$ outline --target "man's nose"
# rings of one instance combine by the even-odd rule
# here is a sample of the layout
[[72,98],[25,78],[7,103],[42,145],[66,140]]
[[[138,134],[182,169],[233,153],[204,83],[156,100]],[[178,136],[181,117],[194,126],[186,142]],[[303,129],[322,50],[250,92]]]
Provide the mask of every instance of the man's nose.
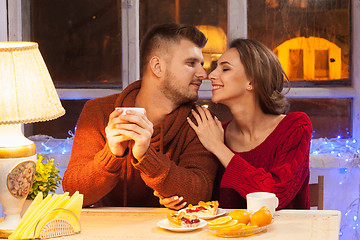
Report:
[[207,74],[204,68],[202,67],[204,66],[200,66],[197,70],[196,75],[197,78],[202,79],[206,79],[207,75]]

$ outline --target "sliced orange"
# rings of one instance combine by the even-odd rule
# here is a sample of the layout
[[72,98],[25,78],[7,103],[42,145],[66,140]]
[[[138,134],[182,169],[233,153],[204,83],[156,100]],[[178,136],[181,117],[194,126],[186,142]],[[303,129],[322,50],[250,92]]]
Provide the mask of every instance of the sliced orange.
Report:
[[233,219],[224,224],[212,225],[210,225],[210,229],[213,230],[217,230],[225,228],[236,225],[238,222],[239,221]]
[[242,229],[245,227],[246,227],[246,225],[242,223],[236,223],[235,225],[229,226],[224,227],[219,229],[219,231],[224,232],[230,231],[234,231]]
[[208,224],[211,226],[220,225],[225,224],[231,221],[232,219],[232,217],[230,216],[224,216],[226,217],[221,217],[211,221]]
[[255,225],[248,225],[244,227],[243,228],[243,229],[247,229],[256,228],[259,226]]

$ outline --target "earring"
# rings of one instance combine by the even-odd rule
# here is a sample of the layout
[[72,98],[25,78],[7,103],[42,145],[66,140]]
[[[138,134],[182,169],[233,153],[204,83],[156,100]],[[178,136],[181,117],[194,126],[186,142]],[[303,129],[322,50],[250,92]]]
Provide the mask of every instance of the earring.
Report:
[[251,90],[251,86],[248,86],[247,89],[250,90]]

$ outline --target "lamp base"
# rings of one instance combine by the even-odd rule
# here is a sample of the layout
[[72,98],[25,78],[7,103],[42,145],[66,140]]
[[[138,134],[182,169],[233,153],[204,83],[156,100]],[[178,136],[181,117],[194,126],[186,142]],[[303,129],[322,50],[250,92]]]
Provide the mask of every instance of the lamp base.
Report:
[[31,188],[35,174],[36,168],[36,147],[34,143],[25,137],[22,133],[20,124],[10,125],[0,125],[0,203],[5,214],[5,218],[0,224],[0,230],[15,230],[20,222],[21,219],[20,214],[24,202]]
[[2,230],[8,231],[12,231],[16,229],[18,225],[21,220],[20,213],[19,215],[15,214],[13,215],[6,215],[5,219],[1,222],[0,223],[0,231],[4,231]]
[[3,210],[5,214],[5,218],[0,224],[0,231],[4,231],[6,232],[15,230],[19,224],[21,219],[20,213],[23,205],[25,201],[30,189],[34,178],[36,165],[36,153],[35,155],[26,157],[18,158],[0,158],[0,201]]

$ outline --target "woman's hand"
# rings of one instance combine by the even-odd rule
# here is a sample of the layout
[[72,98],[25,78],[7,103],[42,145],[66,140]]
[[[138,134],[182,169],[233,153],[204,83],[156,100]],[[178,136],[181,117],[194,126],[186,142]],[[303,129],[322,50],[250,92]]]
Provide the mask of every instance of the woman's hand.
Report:
[[165,198],[156,191],[154,191],[154,195],[158,197],[159,197],[159,203],[167,208],[171,209],[178,210],[186,206],[187,202],[180,203],[183,201],[183,197],[173,196],[174,197]]
[[190,120],[188,117],[187,120],[190,125],[194,130],[198,136],[202,144],[206,149],[215,154],[216,149],[222,144],[224,144],[224,131],[221,123],[216,116],[213,118],[209,110],[201,106],[197,106],[198,113],[192,111],[193,116],[194,116],[197,122],[197,125]]

